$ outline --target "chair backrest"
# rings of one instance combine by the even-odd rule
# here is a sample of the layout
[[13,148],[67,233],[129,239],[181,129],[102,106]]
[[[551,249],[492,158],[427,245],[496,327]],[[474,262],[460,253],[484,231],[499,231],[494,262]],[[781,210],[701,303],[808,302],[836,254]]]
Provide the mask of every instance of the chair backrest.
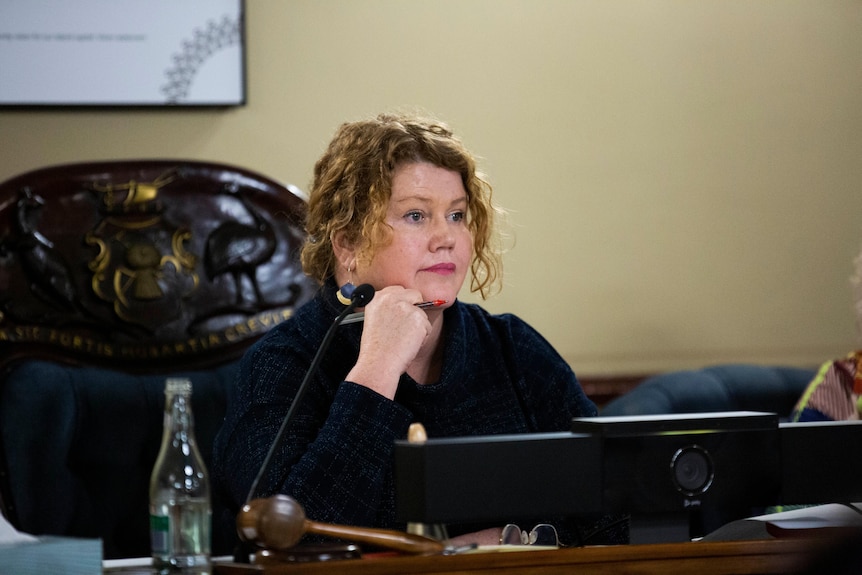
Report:
[[701,369],[672,371],[646,378],[634,389],[606,404],[600,414],[607,416],[629,416],[662,414],[734,411],[760,411],[776,413],[785,420],[815,372],[811,369],[782,366],[769,366],[749,364],[726,364],[706,367]]
[[217,163],[177,160],[131,160],[54,166],[26,173],[0,184],[0,505],[14,526],[31,533],[102,538],[106,558],[148,555],[148,482],[161,439],[164,378],[181,375],[192,378],[197,439],[209,464],[213,439],[225,413],[239,356],[263,334],[288,318],[294,309],[312,297],[317,285],[302,272],[299,260],[305,204],[300,190],[244,169]]

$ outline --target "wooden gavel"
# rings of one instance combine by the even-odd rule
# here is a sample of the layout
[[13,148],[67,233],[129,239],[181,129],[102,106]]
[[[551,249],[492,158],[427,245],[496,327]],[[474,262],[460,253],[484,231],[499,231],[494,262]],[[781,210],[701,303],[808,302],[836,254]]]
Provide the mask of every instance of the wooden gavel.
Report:
[[241,509],[237,517],[237,530],[241,539],[265,549],[286,550],[297,544],[305,533],[310,533],[328,536],[412,554],[433,554],[442,552],[445,547],[443,542],[427,537],[394,530],[360,527],[323,523],[307,519],[303,508],[296,500],[286,495],[275,495],[264,499],[253,499]]

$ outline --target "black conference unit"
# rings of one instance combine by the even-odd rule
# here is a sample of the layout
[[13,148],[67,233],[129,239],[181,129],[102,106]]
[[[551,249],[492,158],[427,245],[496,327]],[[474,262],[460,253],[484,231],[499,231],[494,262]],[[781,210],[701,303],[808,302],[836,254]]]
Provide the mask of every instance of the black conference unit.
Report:
[[676,541],[702,536],[728,522],[750,516],[775,505],[862,502],[862,422],[780,423],[776,414],[755,412],[721,412],[654,416],[580,418],[573,421],[571,433],[536,434],[429,439],[422,443],[395,442],[396,513],[400,521],[430,524],[499,521],[532,516],[576,516],[608,511],[631,514],[633,542]]

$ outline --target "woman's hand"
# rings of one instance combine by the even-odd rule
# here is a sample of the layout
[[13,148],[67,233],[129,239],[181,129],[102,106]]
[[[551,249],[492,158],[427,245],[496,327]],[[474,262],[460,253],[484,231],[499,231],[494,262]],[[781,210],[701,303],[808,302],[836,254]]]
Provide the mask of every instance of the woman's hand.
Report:
[[426,312],[414,305],[422,300],[420,292],[398,286],[389,286],[377,292],[366,308],[359,355],[355,366],[348,374],[346,379],[374,390],[390,399],[394,398],[399,379],[417,355],[431,332],[432,327]]

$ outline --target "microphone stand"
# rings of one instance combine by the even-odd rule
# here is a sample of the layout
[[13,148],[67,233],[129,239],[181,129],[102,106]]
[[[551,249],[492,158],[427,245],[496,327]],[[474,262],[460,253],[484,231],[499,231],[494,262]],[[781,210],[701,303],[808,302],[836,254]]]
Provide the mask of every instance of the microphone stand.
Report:
[[342,321],[357,307],[364,307],[374,297],[374,288],[367,283],[356,287],[351,297],[351,302],[333,321],[317,351],[308,370],[252,484],[245,503],[237,517],[237,530],[241,541],[279,550],[287,549],[298,543],[305,533],[311,533],[344,538],[399,551],[422,554],[442,552],[445,548],[442,542],[428,537],[391,530],[320,523],[307,519],[301,505],[292,498],[281,494],[265,499],[254,499],[260,480],[268,471],[272,458],[279,447],[311,380]]
[[305,376],[299,387],[292,403],[274,439],[257,475],[254,479],[246,499],[246,504],[250,503],[256,493],[259,482],[269,469],[271,460],[281,443],[288,427],[294,416],[297,407],[302,401],[311,379],[316,373],[320,363],[343,319],[357,307],[366,305],[370,302],[374,295],[373,287],[368,284],[362,284],[355,289],[351,297],[351,302],[335,319],[326,333],[322,342],[319,347]]

